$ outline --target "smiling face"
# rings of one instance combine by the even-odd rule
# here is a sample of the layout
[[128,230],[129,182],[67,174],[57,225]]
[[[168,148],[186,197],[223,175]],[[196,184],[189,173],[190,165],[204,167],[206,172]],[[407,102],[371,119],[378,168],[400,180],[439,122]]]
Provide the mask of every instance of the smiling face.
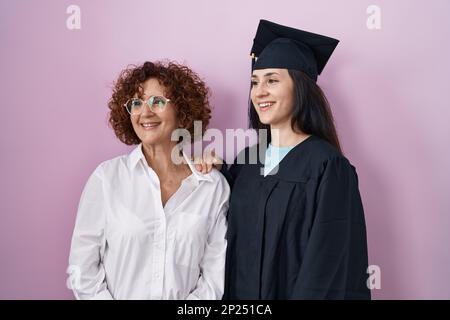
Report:
[[281,128],[285,126],[290,126],[294,104],[294,84],[289,74],[287,69],[277,69],[273,68],[269,69],[254,70],[252,76],[251,98],[254,107],[260,119],[261,123],[269,125],[273,128]]
[[[156,113],[152,112],[146,102],[140,115],[131,115],[131,121],[136,134],[143,144],[151,145],[171,143],[171,135],[174,130],[178,128],[177,112],[173,103],[169,102],[165,107],[163,111]],[[147,102],[150,96],[166,96],[165,89],[158,81],[156,78],[151,78],[141,84],[143,95],[141,99]]]

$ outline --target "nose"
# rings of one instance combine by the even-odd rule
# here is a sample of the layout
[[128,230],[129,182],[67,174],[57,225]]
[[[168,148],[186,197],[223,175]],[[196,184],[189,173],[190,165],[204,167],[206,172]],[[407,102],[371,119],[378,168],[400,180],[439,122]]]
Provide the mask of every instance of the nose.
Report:
[[255,97],[263,97],[267,95],[268,95],[267,87],[263,84],[265,83],[260,83],[253,87],[253,90],[252,90]]
[[150,108],[147,102],[144,103],[146,104],[144,104],[142,109],[141,116],[154,116],[155,114]]

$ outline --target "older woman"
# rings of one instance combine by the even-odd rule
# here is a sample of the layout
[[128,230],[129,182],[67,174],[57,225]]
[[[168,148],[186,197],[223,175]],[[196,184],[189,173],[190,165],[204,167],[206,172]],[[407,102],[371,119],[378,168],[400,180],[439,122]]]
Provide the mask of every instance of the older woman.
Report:
[[[72,272],[72,288],[77,299],[221,299],[224,288],[224,272],[226,245],[226,223],[225,214],[228,208],[229,188],[225,179],[216,170],[205,176],[197,172],[188,158],[171,138],[174,129],[183,128],[193,133],[193,120],[201,120],[203,129],[207,126],[210,116],[208,90],[203,82],[195,73],[185,66],[170,62],[146,62],[142,65],[124,70],[119,77],[108,105],[111,111],[109,121],[117,137],[127,145],[138,144],[131,153],[101,163],[89,178],[81,197],[73,236],[69,262]],[[185,159],[184,163],[173,162],[171,155],[179,153]]]

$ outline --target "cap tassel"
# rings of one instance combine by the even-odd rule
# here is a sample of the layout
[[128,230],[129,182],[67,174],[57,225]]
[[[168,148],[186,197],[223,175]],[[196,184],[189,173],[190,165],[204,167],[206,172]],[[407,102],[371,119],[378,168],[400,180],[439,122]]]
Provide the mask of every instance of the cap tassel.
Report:
[[256,62],[256,58],[254,53],[250,53],[252,54],[250,55],[252,60],[251,65],[251,70],[253,70],[255,62]]

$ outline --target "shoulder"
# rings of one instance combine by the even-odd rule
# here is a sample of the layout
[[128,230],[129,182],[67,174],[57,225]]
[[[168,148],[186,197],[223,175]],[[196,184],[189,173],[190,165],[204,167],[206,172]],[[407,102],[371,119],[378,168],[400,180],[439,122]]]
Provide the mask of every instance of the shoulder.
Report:
[[221,194],[225,194],[226,196],[230,194],[230,188],[228,183],[226,179],[217,169],[213,169],[210,173],[207,174],[211,179],[214,186],[215,191],[220,193]]
[[312,136],[306,141],[305,148],[302,152],[307,153],[310,160],[316,163],[321,163],[326,162],[330,160],[337,159],[346,159],[339,151],[339,150],[327,141],[316,136]]
[[345,156],[338,150],[332,145],[328,142],[320,138],[317,137],[311,141],[308,147],[307,153],[308,153],[310,167],[314,173],[314,175],[319,177],[325,175],[340,173],[346,172],[352,174],[356,174],[355,168]]
[[93,173],[93,175],[96,175],[102,178],[108,178],[113,176],[120,172],[122,170],[128,168],[129,164],[129,156],[130,155],[126,154],[125,155],[121,155],[111,159],[101,162],[96,168]]
[[205,174],[199,173],[199,175],[203,175],[206,177],[206,181],[202,181],[200,187],[203,191],[198,194],[202,197],[203,201],[212,201],[216,205],[220,206],[224,204],[228,203],[229,198],[231,193],[230,187],[226,179],[218,170],[214,168],[209,173]]
[[327,141],[316,136],[312,136],[292,149],[289,158],[284,162],[284,166],[281,167],[279,176],[284,179],[294,181],[306,181],[310,179],[320,179],[326,172],[344,170],[352,170],[352,166],[345,156],[340,151]]

